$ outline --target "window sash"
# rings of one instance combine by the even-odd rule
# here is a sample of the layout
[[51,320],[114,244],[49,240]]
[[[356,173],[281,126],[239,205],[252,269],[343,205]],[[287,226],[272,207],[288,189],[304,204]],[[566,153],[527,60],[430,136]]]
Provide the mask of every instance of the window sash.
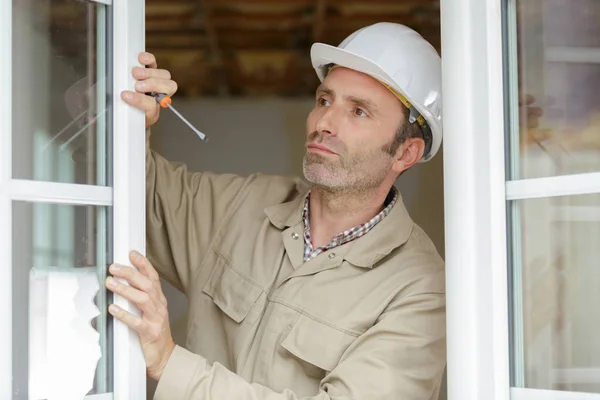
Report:
[[8,399],[12,397],[12,328],[12,301],[12,227],[10,222],[12,214],[11,203],[8,191],[11,176],[12,160],[11,154],[12,140],[12,110],[11,106],[12,92],[12,0],[0,0],[0,54],[4,55],[0,63],[0,85],[8,95],[0,96],[0,252],[6,261],[10,259],[10,263],[5,262],[1,272],[3,277],[0,281],[0,326],[4,327],[0,332],[0,398]]
[[113,205],[113,188],[109,187],[74,184],[27,180],[12,179],[9,183],[8,188],[8,195],[12,200],[36,202],[41,202],[57,204],[86,205],[90,205],[109,206]]
[[447,346],[448,398],[452,400],[507,400],[509,396],[509,347],[506,218],[506,198],[504,140],[505,133],[503,72],[505,68],[503,54],[501,0],[441,0],[442,70],[444,78],[444,177],[447,292]]
[[600,172],[592,172],[594,173],[575,174],[558,176],[510,181],[506,182],[506,194],[507,200],[514,200],[547,197],[600,193]]
[[[510,352],[509,341],[512,324],[519,324],[509,313],[509,283],[508,258],[511,252],[518,252],[507,239],[509,218],[516,217],[509,212],[510,201],[522,199],[594,193],[600,193],[600,172],[510,181],[506,173],[505,151],[508,137],[518,136],[518,110],[506,106],[517,103],[516,93],[506,93],[505,71],[515,71],[516,61],[502,54],[516,40],[510,16],[514,11],[509,0],[441,0],[442,40],[444,88],[444,175],[446,238],[448,380],[448,398],[464,400],[526,400],[549,399],[600,400],[600,394],[528,389],[511,387]],[[554,52],[553,57],[571,58],[573,62],[595,60],[596,50],[576,53]],[[507,77],[508,86],[515,87],[515,75]],[[581,215],[580,210],[572,210],[575,215]],[[514,166],[519,160],[509,160]],[[512,343],[518,349],[519,343]]]
[[[113,133],[114,153],[112,170],[120,172],[114,176],[112,188],[96,186],[12,179],[12,112],[10,95],[0,97],[0,253],[10,263],[5,263],[1,271],[3,278],[0,282],[0,326],[12,327],[12,201],[16,200],[81,205],[96,205],[113,206],[112,246],[115,262],[130,265],[128,255],[132,248],[145,254],[145,156],[144,114],[123,103],[118,94],[123,90],[132,88],[134,83],[131,71],[134,65],[138,65],[137,56],[144,48],[144,0],[88,0],[111,6],[107,11],[113,13],[113,24],[107,28],[113,30],[113,52],[112,56],[113,80]],[[138,336],[117,320],[113,321],[113,393],[90,395],[85,398],[93,400],[107,400],[115,398],[146,398],[146,370]],[[12,0],[0,0],[0,53],[4,55],[0,63],[0,82],[6,93],[12,93]],[[12,329],[0,329],[0,398],[12,398]],[[114,301],[123,308],[139,314],[138,310],[126,300],[115,294]]]
[[529,389],[519,388],[511,388],[510,393],[510,399],[513,400],[600,400],[600,394],[574,392],[550,390]]
[[[137,55],[145,49],[145,0],[115,0],[112,7],[113,13],[113,91],[113,171],[120,171],[113,176],[114,199],[113,218],[113,254],[115,263],[131,266],[128,255],[132,249],[145,255],[145,114],[121,101],[120,93],[124,90],[132,90],[135,82],[132,73],[133,66],[140,66]],[[146,399],[146,366],[137,334],[118,320],[113,319],[114,336],[113,357],[114,394],[116,399]],[[123,298],[115,294],[113,303],[139,316],[139,310]]]

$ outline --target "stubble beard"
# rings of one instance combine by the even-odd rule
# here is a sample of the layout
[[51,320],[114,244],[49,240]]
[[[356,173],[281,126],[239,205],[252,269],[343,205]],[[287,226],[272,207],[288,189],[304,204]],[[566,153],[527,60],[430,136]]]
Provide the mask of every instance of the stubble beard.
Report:
[[[303,172],[305,179],[314,185],[331,192],[364,192],[379,186],[386,177],[393,162],[393,157],[383,149],[374,149],[364,154],[359,154],[352,156],[347,156],[342,153],[333,159],[319,154],[312,153],[307,151],[303,159]],[[319,140],[312,140],[319,143]]]

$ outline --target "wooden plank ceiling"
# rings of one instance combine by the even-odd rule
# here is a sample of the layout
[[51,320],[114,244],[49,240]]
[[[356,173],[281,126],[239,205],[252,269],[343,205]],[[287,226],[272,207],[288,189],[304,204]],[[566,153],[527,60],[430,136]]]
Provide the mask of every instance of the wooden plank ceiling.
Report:
[[318,81],[309,60],[310,45],[316,41],[337,45],[348,35],[355,30],[378,21],[400,22],[417,30],[440,51],[439,0],[209,0],[146,0],[146,49],[157,56],[160,68],[168,68],[179,85],[179,96],[312,96]]
[[[353,31],[376,22],[385,21],[402,23],[415,29],[440,51],[439,0],[146,0],[146,49],[156,55],[161,68],[168,68],[179,85],[179,96],[313,96],[318,81],[309,59],[310,46],[316,41],[337,45]],[[50,34],[54,51],[59,57],[68,57],[70,64],[86,73],[87,58],[81,56],[90,50],[90,36],[94,31],[95,3],[69,0],[53,0],[50,4]],[[38,21],[37,29],[43,32],[47,29],[45,19]]]

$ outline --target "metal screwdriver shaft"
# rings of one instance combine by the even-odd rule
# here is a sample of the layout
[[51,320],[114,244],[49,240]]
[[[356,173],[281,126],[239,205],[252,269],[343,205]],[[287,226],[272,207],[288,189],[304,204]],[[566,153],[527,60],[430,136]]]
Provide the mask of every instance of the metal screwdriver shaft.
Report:
[[205,134],[196,129],[190,122],[177,111],[174,107],[169,104],[168,103],[168,107],[184,122],[203,140],[207,141],[208,140]]
[[155,95],[155,100],[161,107],[165,108],[169,108],[185,123],[204,141],[209,141],[205,134],[196,129],[192,124],[171,105],[171,98],[165,94],[160,93]]

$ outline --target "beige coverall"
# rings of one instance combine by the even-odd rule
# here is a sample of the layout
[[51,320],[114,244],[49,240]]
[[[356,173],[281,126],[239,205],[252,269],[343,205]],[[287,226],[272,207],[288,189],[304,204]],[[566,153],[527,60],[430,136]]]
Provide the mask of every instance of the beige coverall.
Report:
[[303,261],[302,203],[309,187],[301,181],[279,176],[254,175],[247,177],[223,174],[189,172],[184,165],[171,163],[149,149],[147,144],[147,234],[149,259],[164,278],[187,295],[190,310],[186,348],[176,347],[159,382],[155,396],[156,400],[305,399],[423,400],[437,399],[445,362],[445,293],[444,264],[429,238],[410,218],[401,198],[385,218],[363,237],[325,252],[307,262]]

